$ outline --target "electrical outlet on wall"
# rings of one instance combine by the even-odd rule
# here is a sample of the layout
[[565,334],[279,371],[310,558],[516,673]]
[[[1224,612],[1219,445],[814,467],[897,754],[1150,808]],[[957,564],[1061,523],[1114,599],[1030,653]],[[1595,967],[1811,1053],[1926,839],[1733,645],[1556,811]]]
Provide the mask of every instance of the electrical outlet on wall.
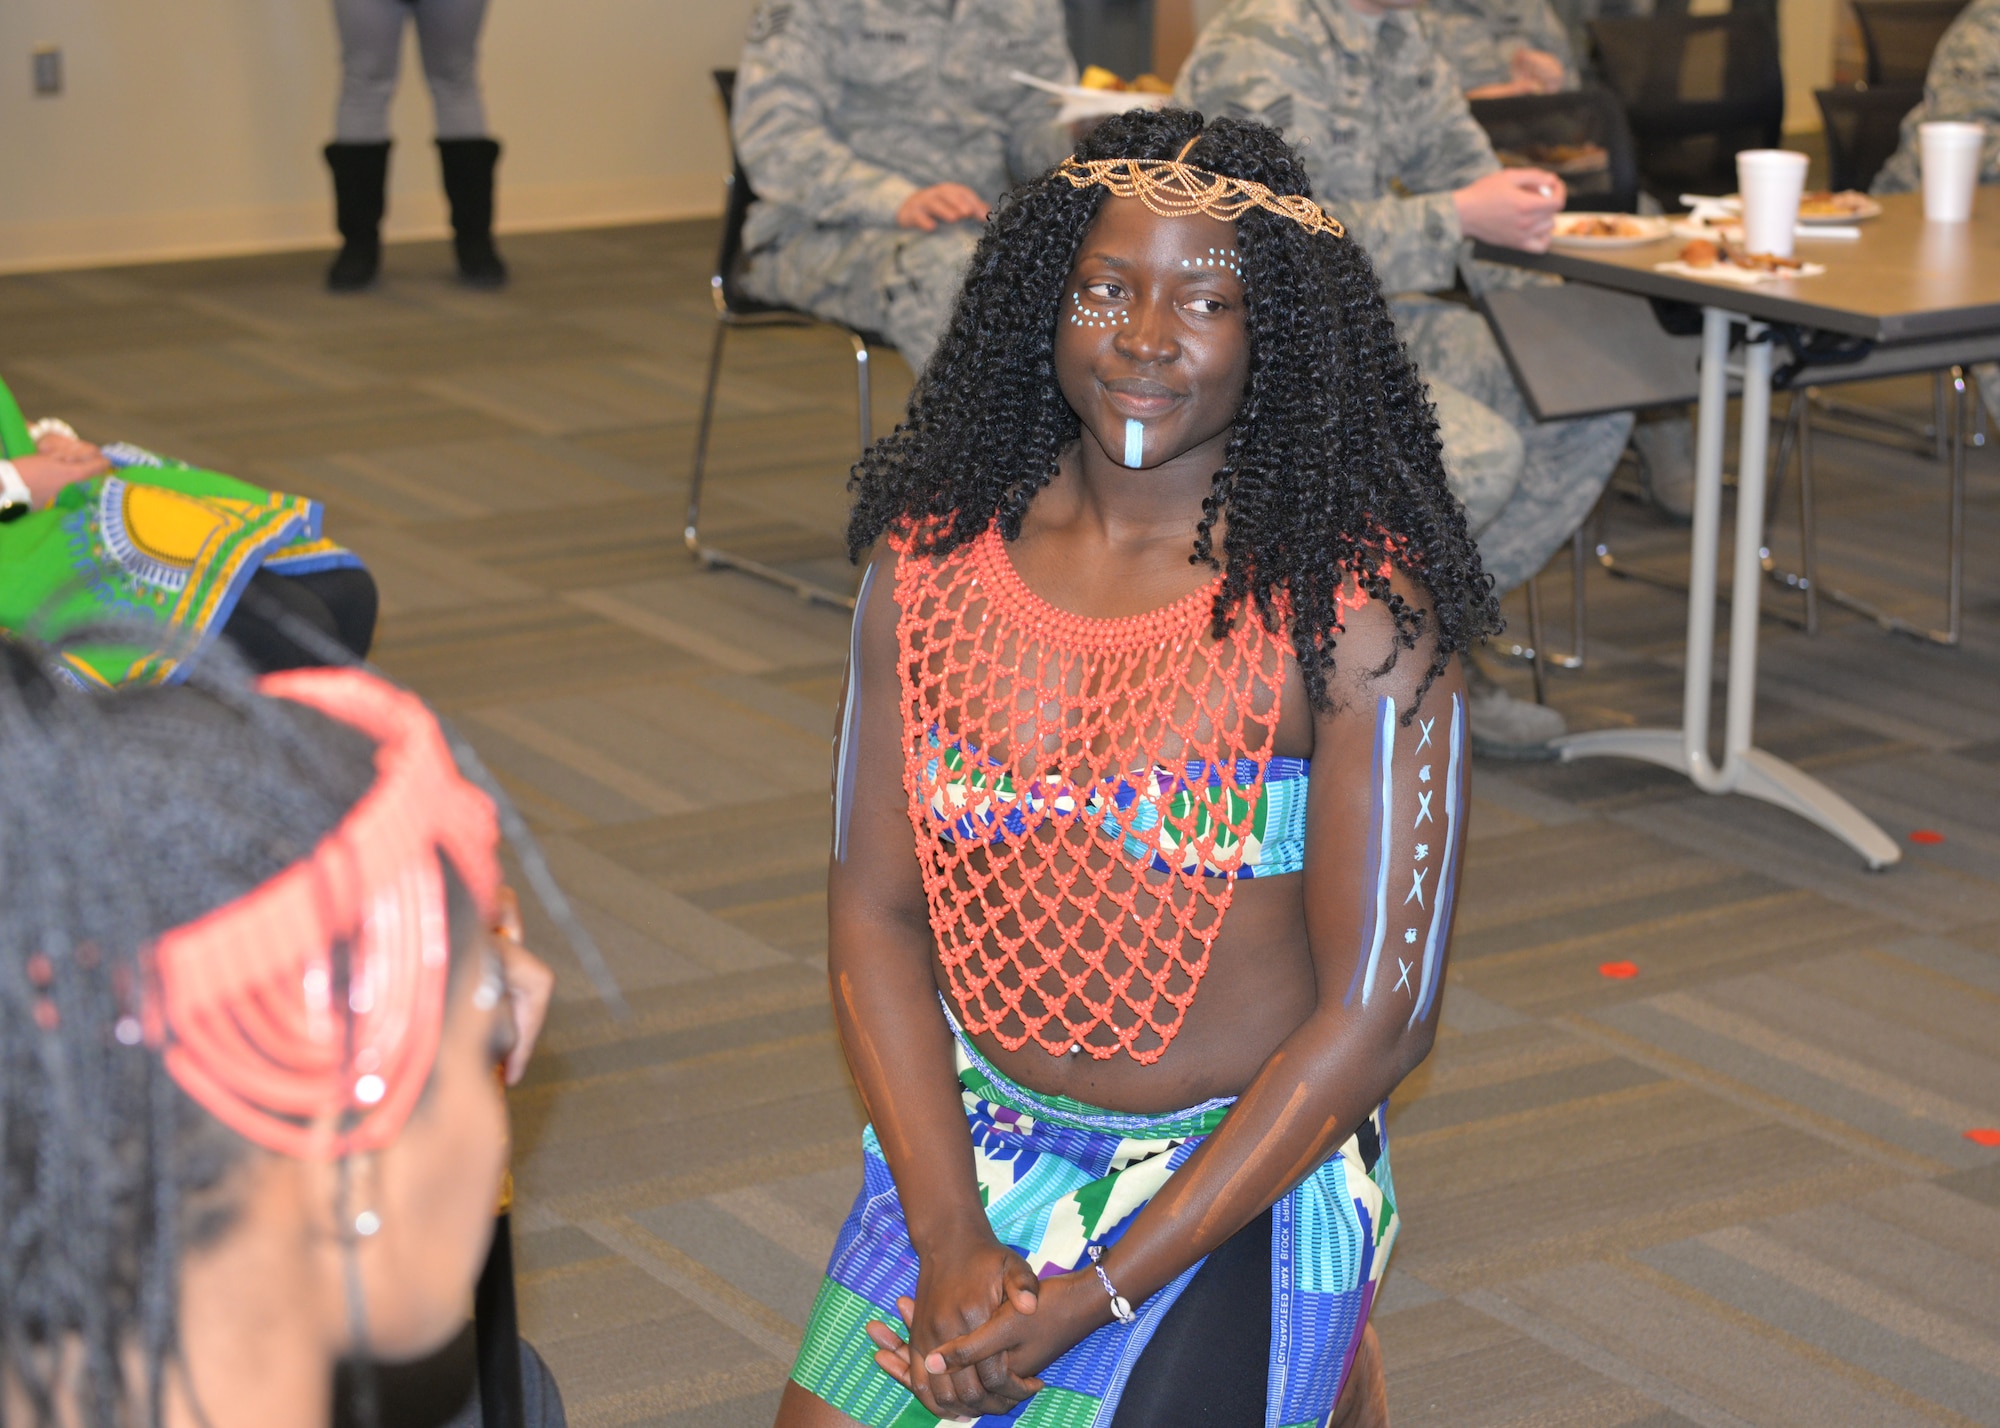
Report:
[[60,95],[63,88],[62,52],[59,46],[39,46],[32,54],[32,72],[34,93],[40,96]]

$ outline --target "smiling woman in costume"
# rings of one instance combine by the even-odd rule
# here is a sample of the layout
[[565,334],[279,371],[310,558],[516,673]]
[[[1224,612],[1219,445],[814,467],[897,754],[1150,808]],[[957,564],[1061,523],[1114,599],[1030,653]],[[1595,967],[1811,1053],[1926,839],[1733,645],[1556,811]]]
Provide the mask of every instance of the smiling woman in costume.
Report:
[[834,1251],[778,1420],[784,1426],[1001,1418],[1022,1424],[1382,1423],[1387,1409],[1368,1313],[1398,1226],[1381,1107],[1433,1039],[1464,831],[1469,753],[1459,655],[1497,615],[1441,466],[1434,419],[1365,258],[1311,201],[1303,165],[1273,130],[1169,110],[1110,119],[1059,169],[1014,193],[994,217],[905,423],[863,457],[848,542],[857,558],[882,541],[861,586],[836,763],[829,962],[837,1025],[869,1114],[864,1187]]
[[0,875],[8,913],[0,922],[0,1184],[8,1233],[0,1257],[0,1398],[6,1422],[45,1428],[259,1428],[329,1422],[335,1360],[350,1354],[396,1360],[431,1351],[460,1327],[488,1243],[509,1140],[496,1063],[519,1075],[553,979],[514,937],[499,871],[494,806],[459,775],[436,722],[417,699],[356,670],[303,670],[268,677],[254,688],[203,663],[181,686],[85,694],[35,651],[0,640]]

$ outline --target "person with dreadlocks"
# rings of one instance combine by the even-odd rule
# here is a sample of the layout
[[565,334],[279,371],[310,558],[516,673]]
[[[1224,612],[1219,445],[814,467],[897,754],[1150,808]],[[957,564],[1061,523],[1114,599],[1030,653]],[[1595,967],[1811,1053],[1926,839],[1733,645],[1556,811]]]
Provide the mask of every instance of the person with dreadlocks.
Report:
[[68,423],[50,416],[29,424],[5,383],[0,381],[0,631],[51,638],[81,626],[116,625],[138,638],[61,646],[60,656],[71,680],[88,686],[174,682],[189,659],[217,637],[228,639],[257,668],[266,672],[324,663],[328,646],[361,659],[371,645],[377,613],[377,587],[358,557],[321,534],[322,508],[309,498],[273,492],[124,443],[100,445],[82,439]]
[[987,226],[950,325],[898,428],[859,462],[848,542],[857,559],[878,546],[860,587],[836,757],[828,955],[835,1020],[868,1113],[862,1191],[839,1237],[778,1416],[784,1428],[933,1422],[1120,1425],[1384,1423],[1387,1402],[1368,1314],[1398,1227],[1382,1107],[1434,1037],[1464,831],[1469,750],[1461,654],[1497,620],[1491,589],[1441,467],[1436,422],[1365,256],[1314,202],[1299,154],[1261,125],[1171,110],[1109,119],[1062,166],[1011,194]]
[[[336,1359],[413,1358],[459,1329],[490,1235],[509,1142],[498,1065],[519,1077],[553,979],[519,944],[497,858],[495,806],[459,773],[436,722],[417,699],[355,669],[296,670],[247,684],[228,655],[203,658],[180,686],[77,691],[48,652],[0,640],[0,873],[8,914],[0,920],[0,1222],[0,1414],[36,1428],[257,1428],[330,1422]],[[361,1372],[357,1422],[375,1420]]]

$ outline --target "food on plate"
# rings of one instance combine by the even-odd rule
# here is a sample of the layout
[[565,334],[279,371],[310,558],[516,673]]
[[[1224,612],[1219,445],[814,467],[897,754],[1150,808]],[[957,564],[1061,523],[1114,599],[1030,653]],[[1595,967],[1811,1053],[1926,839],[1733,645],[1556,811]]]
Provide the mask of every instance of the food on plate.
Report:
[[1802,195],[1799,211],[1801,219],[1829,219],[1852,218],[1871,212],[1878,207],[1868,195],[1852,190],[1838,192],[1826,191],[1809,191]]
[[1096,65],[1089,65],[1079,78],[1079,87],[1088,90],[1158,94],[1172,94],[1172,85],[1156,74],[1145,73],[1128,82],[1109,69]]
[[1517,149],[1509,148],[1497,149],[1495,153],[1504,167],[1539,167],[1561,174],[1584,174],[1597,172],[1608,167],[1609,153],[1600,145],[1588,143],[1574,144],[1529,144]]
[[1740,268],[1751,269],[1780,273],[1800,270],[1804,265],[1803,260],[1794,257],[1752,253],[1735,244],[1729,244],[1724,247],[1729,263]]
[[1678,260],[1690,268],[1710,268],[1724,263],[1740,269],[1784,273],[1798,271],[1805,265],[1797,258],[1750,253],[1738,244],[1699,238],[1684,243]]
[[1655,236],[1655,226],[1630,215],[1611,213],[1567,213],[1556,216],[1553,231],[1557,237],[1603,239],[1642,239]]

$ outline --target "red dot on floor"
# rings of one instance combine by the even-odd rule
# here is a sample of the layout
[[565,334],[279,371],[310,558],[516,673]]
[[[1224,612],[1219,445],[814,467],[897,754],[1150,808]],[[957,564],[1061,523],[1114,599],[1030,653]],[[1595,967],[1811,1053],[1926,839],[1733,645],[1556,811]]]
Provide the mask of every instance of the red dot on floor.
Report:
[[1983,1146],[2000,1147],[2000,1127],[1981,1127],[1967,1130],[1963,1133],[1965,1138]]
[[1931,829],[1915,829],[1909,835],[1909,840],[1916,844],[1931,845],[1940,844],[1945,841],[1944,835],[1939,831]]
[[1639,969],[1636,963],[1628,961],[1614,961],[1600,964],[1598,971],[1604,977],[1615,979],[1630,979],[1639,975]]

